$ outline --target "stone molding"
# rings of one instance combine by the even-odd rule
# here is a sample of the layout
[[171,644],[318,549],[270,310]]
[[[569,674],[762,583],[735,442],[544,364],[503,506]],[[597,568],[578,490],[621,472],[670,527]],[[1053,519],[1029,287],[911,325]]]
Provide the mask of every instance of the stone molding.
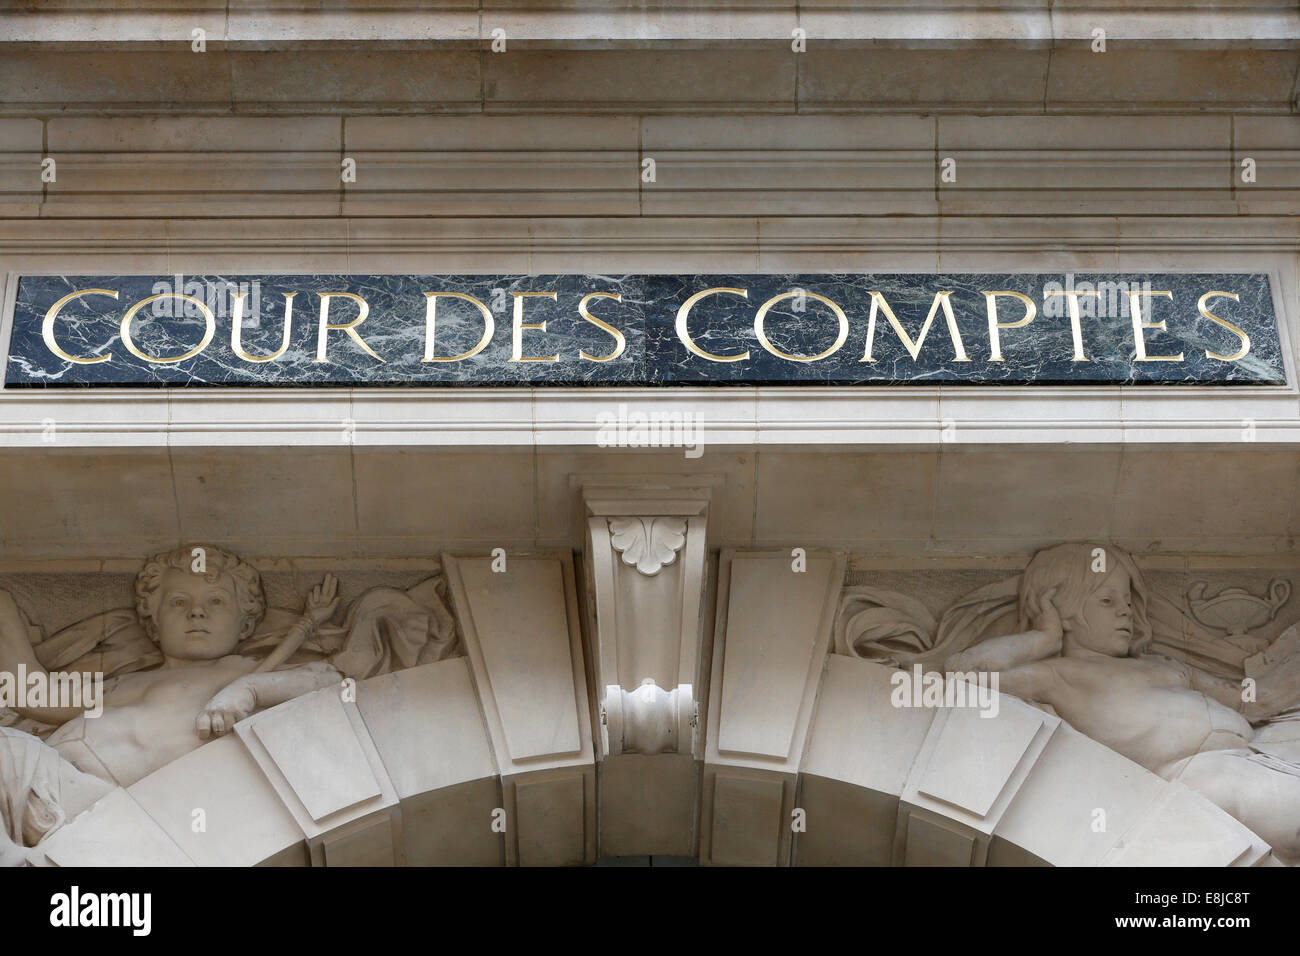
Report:
[[[352,446],[442,446],[562,449],[597,446],[597,415],[622,401],[632,409],[697,413],[706,445],[737,448],[815,444],[836,447],[872,445],[945,447],[945,422],[957,430],[950,451],[981,444],[1082,444],[1243,443],[1243,421],[1252,421],[1257,445],[1300,440],[1300,398],[1294,385],[1235,389],[1231,397],[1214,388],[1036,387],[952,387],[668,389],[313,390],[310,399],[297,392],[251,389],[175,390],[121,389],[52,395],[35,390],[0,390],[0,447],[47,449],[46,418],[57,422],[57,447],[341,446],[348,419]],[[1102,217],[1071,220],[1000,217],[972,219],[834,218],[471,220],[373,222],[304,220],[184,222],[0,221],[0,268],[30,272],[302,271],[427,271],[431,253],[447,271],[477,271],[486,254],[501,271],[669,271],[688,256],[711,267],[755,272],[795,269],[942,272],[998,267],[1040,271],[1061,269],[1266,271],[1272,274],[1292,383],[1296,337],[1296,262],[1300,233],[1293,218],[1263,217]],[[0,315],[10,311],[17,281],[9,274]],[[0,347],[8,340],[0,322]]]
[[[1293,389],[1237,388],[1227,408],[1211,388],[1178,388],[1175,395],[1142,388],[998,387],[996,395],[980,395],[981,388],[898,387],[872,388],[730,388],[725,395],[706,389],[675,389],[671,396],[646,395],[646,390],[557,390],[498,390],[489,396],[423,390],[416,394],[379,397],[361,390],[313,389],[313,398],[269,396],[259,389],[223,389],[216,393],[159,396],[148,390],[104,390],[98,395],[49,396],[14,390],[3,393],[0,447],[50,450],[46,419],[56,422],[58,448],[211,448],[241,446],[349,447],[340,437],[345,419],[353,422],[351,447],[421,446],[563,449],[599,448],[598,414],[620,401],[635,411],[690,411],[699,417],[702,445],[733,448],[815,445],[823,449],[885,444],[899,448],[999,445],[1074,444],[1143,446],[1163,443],[1240,445],[1250,440],[1255,448],[1300,440],[1300,409]],[[1243,436],[1244,421],[1254,422],[1253,440]],[[1025,417],[1029,403],[1036,409],[1034,419]]]
[[[849,208],[859,217],[996,216],[1011,208],[1021,216],[1295,215],[1300,213],[1300,135],[1293,116],[1108,116],[1077,114],[1050,116],[917,115],[716,117],[664,116],[447,116],[78,118],[59,116],[0,120],[0,216],[47,219],[112,218],[117,219],[271,217],[326,219],[501,217],[508,222],[531,217],[839,217]],[[956,161],[956,182],[940,182],[938,157]],[[44,155],[56,159],[57,180],[43,184],[39,173]],[[357,162],[357,182],[340,183],[342,157]],[[1242,183],[1239,168],[1246,157],[1256,161],[1256,182]],[[656,182],[642,182],[641,163],[655,159]],[[476,240],[507,241],[509,229]]]
[[289,9],[278,3],[182,2],[175,0],[151,3],[148,17],[108,3],[71,0],[37,14],[22,10],[7,11],[0,19],[10,44],[61,44],[71,47],[130,45],[136,48],[188,41],[195,25],[206,29],[213,48],[271,50],[289,47],[404,48],[415,44],[474,49],[486,47],[498,27],[525,49],[598,50],[687,43],[702,47],[725,47],[786,40],[795,26],[807,29],[810,41],[836,47],[883,45],[967,46],[973,39],[1024,49],[1090,40],[1091,26],[1098,22],[1119,24],[1115,34],[1148,42],[1186,45],[1210,36],[1223,46],[1250,39],[1281,47],[1300,36],[1300,20],[1293,4],[1282,0],[1252,0],[1200,5],[1178,0],[1147,3],[1139,12],[1106,2],[1053,4],[1050,0],[1003,0],[991,3],[928,3],[902,8],[882,2],[762,0],[738,10],[726,2],[659,2],[654,17],[646,17],[642,3],[595,4],[578,0],[522,5],[501,0],[480,2],[393,0],[380,9]]
[[[195,221],[161,218],[0,218],[0,266],[7,270],[53,273],[111,271],[130,261],[142,270],[163,272],[363,272],[385,260],[390,266],[372,272],[427,271],[433,253],[447,271],[474,272],[475,257],[494,255],[493,272],[577,271],[585,265],[608,271],[667,271],[686,254],[714,256],[719,269],[737,271],[794,271],[776,255],[798,254],[824,272],[860,270],[941,272],[958,268],[940,257],[985,252],[992,263],[1000,256],[1019,255],[1025,270],[1082,269],[1081,255],[1108,254],[1090,269],[1160,269],[1137,261],[1118,266],[1114,258],[1119,253],[1180,257],[1169,266],[1191,272],[1201,263],[1191,255],[1215,253],[1230,271],[1259,271],[1261,265],[1242,256],[1300,251],[1300,219],[1285,215],[1176,217],[1155,215],[1013,216],[1002,213],[966,217],[767,215],[621,218],[600,216],[377,219],[315,217],[247,219],[225,217]],[[1262,271],[1287,262],[1271,258]]]
[[[165,40],[77,43],[33,33],[25,42],[0,45],[0,115],[310,115],[529,113],[755,114],[914,113],[990,112],[995,113],[1296,113],[1300,16],[1291,10],[1261,17],[1081,14],[1058,34],[1015,15],[994,20],[997,38],[967,40],[981,25],[963,16],[909,17],[918,35],[868,22],[849,40],[817,42],[818,29],[811,26],[808,53],[792,53],[790,17],[768,38],[725,40],[690,38],[552,41],[521,23],[511,52],[493,54],[481,39],[422,41],[222,44],[216,26],[206,53],[191,52],[190,35],[197,18],[184,16]],[[1090,31],[1101,22],[1112,26],[1108,53],[1090,51]],[[97,27],[75,20],[63,29],[92,36]],[[143,29],[156,38],[159,26],[148,16]],[[4,35],[21,30],[11,22],[0,25]],[[705,19],[705,30],[727,31]]]

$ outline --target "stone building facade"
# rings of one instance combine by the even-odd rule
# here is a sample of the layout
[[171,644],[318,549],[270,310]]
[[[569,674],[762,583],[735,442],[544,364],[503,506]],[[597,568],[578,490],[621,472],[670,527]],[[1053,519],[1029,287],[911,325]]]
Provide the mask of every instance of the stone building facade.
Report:
[[[1283,385],[943,384],[531,387],[14,387],[12,365],[0,394],[0,587],[12,595],[42,666],[130,676],[147,664],[107,663],[114,648],[138,648],[132,583],[146,556],[190,545],[230,550],[259,571],[268,609],[257,633],[278,639],[325,573],[337,577],[341,606],[308,643],[352,688],[327,686],[247,716],[214,740],[138,777],[113,772],[110,744],[86,743],[109,786],[41,840],[34,862],[555,864],[656,857],[716,864],[1290,863],[1296,821],[1269,803],[1246,824],[1222,808],[1220,772],[1158,766],[1058,707],[995,692],[997,714],[892,699],[909,664],[1043,622],[1016,589],[1033,555],[1063,542],[1086,542],[1142,580],[1157,651],[1230,684],[1296,691],[1300,412],[1295,353],[1300,317],[1300,13],[1292,0],[1147,5],[1010,0],[979,6],[820,2],[543,4],[222,2],[133,4],[69,0],[0,10],[0,345],[11,342],[20,276],[199,276],[572,275],[1052,274],[1056,276],[1267,275],[1286,380]],[[1252,723],[1245,790],[1293,792],[1300,740],[1293,702]]]

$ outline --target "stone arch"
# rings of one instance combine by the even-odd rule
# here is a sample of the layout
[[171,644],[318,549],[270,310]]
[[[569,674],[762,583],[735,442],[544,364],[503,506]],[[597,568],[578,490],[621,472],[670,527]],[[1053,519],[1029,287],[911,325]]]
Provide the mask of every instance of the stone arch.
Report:
[[795,584],[789,581],[789,552],[727,552],[722,557],[710,669],[697,695],[707,716],[694,740],[669,753],[618,753],[600,740],[600,702],[589,686],[572,555],[562,552],[510,557],[510,574],[495,574],[487,557],[445,558],[468,655],[357,682],[354,695],[329,687],[247,718],[230,734],[113,793],[41,844],[47,859],[59,865],[152,863],[220,865],[552,865],[594,863],[600,855],[690,855],[712,865],[1253,865],[1273,862],[1268,845],[1232,817],[1183,786],[1165,781],[1044,711],[996,693],[996,713],[985,718],[976,707],[894,706],[894,668],[829,652],[830,623],[843,579],[843,555],[811,552]]

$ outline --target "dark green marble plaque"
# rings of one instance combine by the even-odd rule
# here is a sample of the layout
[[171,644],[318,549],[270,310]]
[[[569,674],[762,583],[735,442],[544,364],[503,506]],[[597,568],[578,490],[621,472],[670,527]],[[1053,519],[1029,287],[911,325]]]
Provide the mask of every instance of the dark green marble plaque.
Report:
[[10,330],[4,387],[412,386],[847,385],[969,384],[974,385],[1283,385],[1286,378],[1270,280],[1263,274],[891,274],[685,275],[388,275],[20,276]]

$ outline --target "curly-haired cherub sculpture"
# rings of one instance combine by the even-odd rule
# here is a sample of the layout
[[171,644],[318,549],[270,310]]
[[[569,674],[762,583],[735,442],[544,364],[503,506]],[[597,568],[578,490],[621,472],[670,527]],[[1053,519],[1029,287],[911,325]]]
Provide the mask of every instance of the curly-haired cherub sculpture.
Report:
[[988,639],[946,659],[946,670],[998,672],[1002,690],[1024,699],[1049,705],[1072,726],[1165,778],[1179,781],[1206,796],[1268,841],[1280,859],[1300,863],[1300,769],[1255,749],[1252,720],[1263,720],[1300,703],[1300,653],[1290,654],[1260,678],[1254,699],[1242,694],[1242,685],[1168,658],[1143,653],[1152,636],[1146,616],[1146,587],[1139,569],[1123,550],[1088,544],[1065,544],[1036,553],[1021,578],[1019,601],[1021,633]]
[[[181,548],[149,557],[135,581],[136,610],[140,623],[161,652],[162,666],[124,674],[104,682],[101,714],[93,718],[76,707],[17,707],[18,712],[39,722],[59,725],[44,741],[80,771],[125,787],[201,745],[206,739],[229,732],[237,721],[258,710],[341,681],[341,674],[324,661],[273,671],[303,639],[332,616],[338,605],[337,583],[329,574],[307,597],[302,616],[283,641],[284,651],[275,653],[269,664],[235,652],[241,643],[252,635],[267,610],[258,571],[231,552],[210,545],[202,548],[203,561],[196,564],[194,548]],[[42,669],[29,642],[26,625],[11,596],[0,590],[0,670],[15,671],[21,663],[28,674]]]

